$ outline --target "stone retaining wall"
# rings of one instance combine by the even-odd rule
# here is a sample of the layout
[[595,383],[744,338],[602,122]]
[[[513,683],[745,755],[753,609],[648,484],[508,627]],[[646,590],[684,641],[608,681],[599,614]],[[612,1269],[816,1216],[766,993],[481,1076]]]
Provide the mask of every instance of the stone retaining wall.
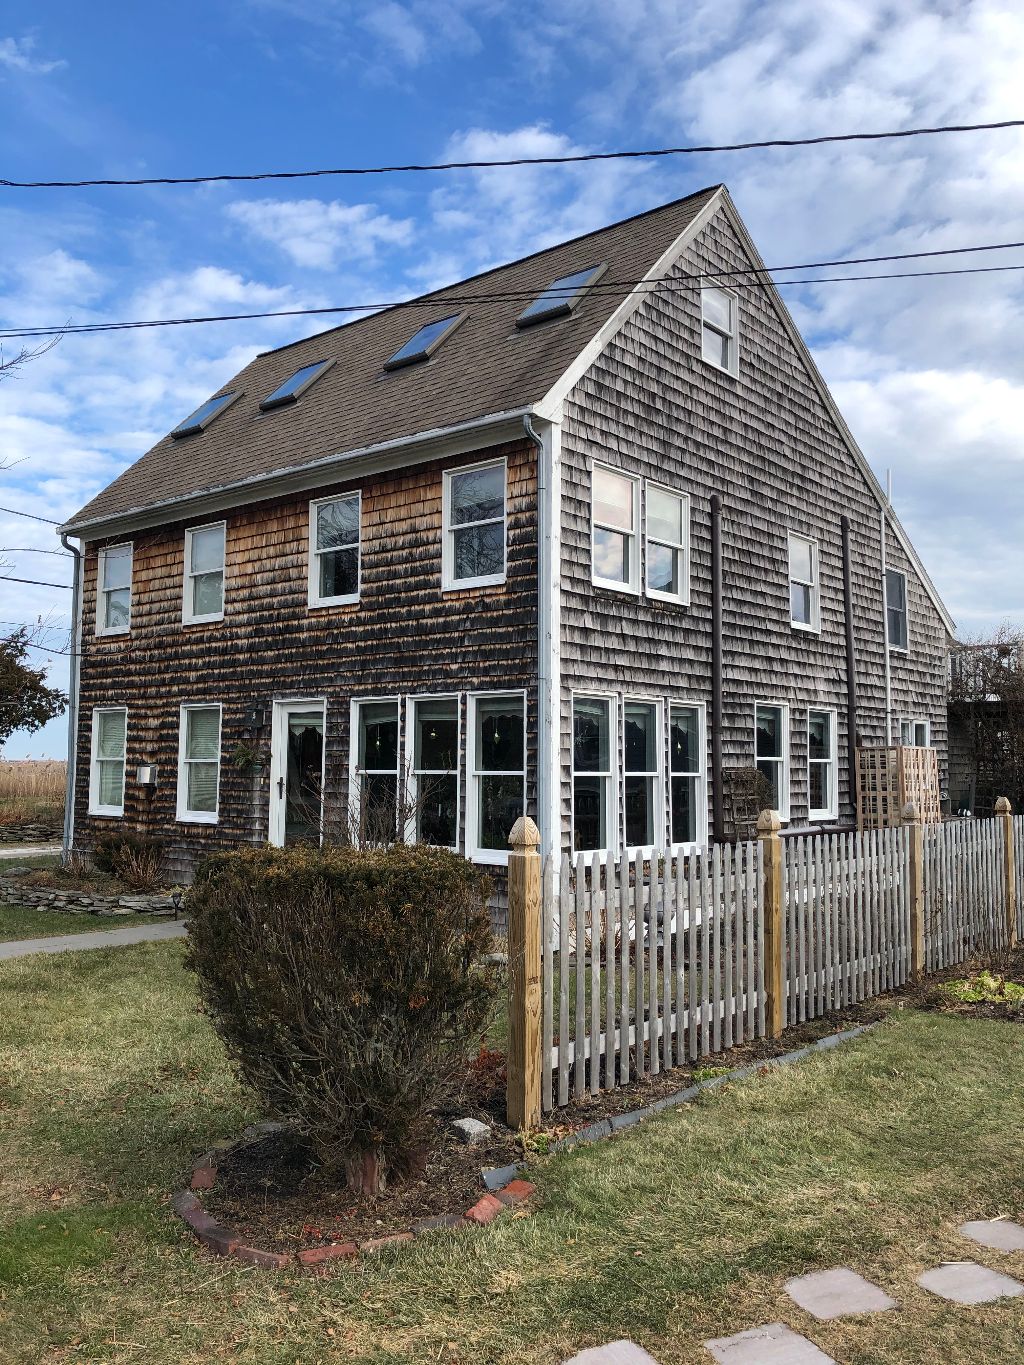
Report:
[[0,844],[4,845],[21,843],[32,844],[55,842],[62,838],[63,832],[62,827],[36,823],[17,825],[0,825]]
[[148,894],[104,895],[90,892],[26,886],[18,877],[0,877],[0,904],[10,904],[71,914],[90,914],[102,916],[127,916],[138,913],[173,916],[174,906],[170,896],[162,893]]

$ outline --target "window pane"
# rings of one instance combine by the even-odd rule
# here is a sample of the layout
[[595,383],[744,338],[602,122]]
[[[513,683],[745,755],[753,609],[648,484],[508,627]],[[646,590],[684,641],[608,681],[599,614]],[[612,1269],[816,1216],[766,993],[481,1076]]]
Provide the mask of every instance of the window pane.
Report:
[[593,517],[595,521],[626,531],[634,530],[634,494],[635,484],[633,480],[596,466],[593,472]]
[[99,764],[99,805],[119,807],[123,805],[124,778],[124,765],[123,761],[102,760]]
[[905,610],[897,608],[889,608],[888,613],[889,641],[891,646],[902,649],[907,648],[907,620]]
[[192,533],[190,542],[191,546],[190,568],[193,573],[197,573],[222,569],[224,561],[224,526],[219,526],[198,530]]
[[670,736],[670,768],[673,773],[698,773],[701,766],[699,748],[699,718],[697,709],[692,707],[673,707],[671,713]]
[[219,709],[213,708],[186,710],[186,757],[192,759],[216,759],[219,755],[219,744],[220,716]]
[[796,623],[813,625],[812,612],[812,592],[810,587],[793,581],[790,585],[791,607],[791,620]]
[[132,562],[132,547],[125,546],[112,548],[103,554],[103,588],[108,589],[124,589],[130,586]]
[[789,539],[789,567],[790,577],[806,583],[813,582],[813,559],[811,542],[792,535]]
[[318,505],[316,524],[316,543],[318,549],[331,549],[359,543],[360,502],[358,496]]
[[223,573],[219,571],[200,574],[193,578],[193,601],[192,616],[219,615],[223,609]]
[[520,772],[524,769],[523,698],[480,698],[476,705],[476,762],[478,772]]
[[417,837],[422,842],[439,846],[454,847],[458,842],[457,791],[457,776],[453,773],[449,775],[434,774],[421,778],[418,785],[417,802]]
[[647,846],[654,843],[654,778],[626,776],[624,785],[626,844],[631,847]]
[[828,713],[811,712],[809,716],[809,756],[812,760],[817,759],[831,759],[831,717]]
[[478,825],[480,834],[479,843],[481,848],[508,851],[508,838],[517,819],[523,814],[525,805],[525,783],[523,777],[495,776],[484,776],[479,779],[479,796]]
[[673,544],[681,544],[683,537],[683,498],[653,487],[648,487],[647,496],[647,535],[655,539],[667,541]]
[[498,575],[504,573],[504,521],[496,521],[486,524],[454,530],[453,578],[457,580]]
[[573,701],[573,761],[576,772],[608,772],[610,768],[610,735],[609,704],[607,700],[579,698]]
[[823,763],[812,762],[809,771],[809,804],[812,811],[823,810],[827,809],[829,804],[828,795],[827,772],[827,765]]
[[703,316],[706,321],[713,324],[721,330],[728,332],[732,332],[732,305],[733,301],[730,295],[716,288],[704,288],[701,293]]
[[320,567],[319,595],[322,599],[346,596],[355,596],[359,590],[359,551],[357,545],[350,548],[325,552],[319,555]]
[[893,610],[904,610],[906,606],[906,585],[904,575],[898,571],[892,570],[886,570],[886,595],[888,607]]
[[359,708],[360,727],[359,742],[359,765],[362,769],[396,771],[398,766],[398,704],[389,702],[361,704]]
[[756,711],[756,755],[759,758],[771,757],[782,758],[782,718],[780,709],[776,707],[758,707]]
[[697,839],[697,777],[674,776],[671,781],[672,825],[671,835],[673,844],[692,843]]
[[624,727],[625,771],[630,772],[653,772],[658,768],[657,759],[656,709],[652,704],[627,702],[624,709]]
[[926,747],[928,744],[928,728],[927,723],[921,723],[915,725],[915,737],[914,741],[917,746]]
[[105,594],[105,619],[103,623],[106,629],[120,629],[130,626],[130,588],[115,589]]
[[770,792],[769,796],[770,808],[777,811],[781,809],[780,800],[779,778],[782,766],[780,762],[765,760],[758,760],[756,765],[759,772],[761,772],[768,781]]
[[901,730],[900,741],[902,745],[911,745],[913,742],[913,725],[909,722],[905,721],[901,723]]
[[97,754],[98,758],[123,758],[125,749],[125,737],[126,715],[125,711],[110,711],[98,713],[98,731]]
[[360,817],[362,835],[369,843],[393,841],[397,834],[397,776],[390,774],[371,773],[362,775]]
[[729,369],[729,352],[730,342],[727,337],[709,327],[705,326],[703,330],[702,347],[702,354],[704,359],[725,369]]
[[189,811],[215,813],[217,806],[218,764],[209,762],[187,763],[187,799]]
[[486,468],[467,471],[452,475],[450,483],[450,516],[452,525],[502,517],[504,512],[504,496],[505,470],[503,464]]
[[631,537],[624,534],[595,527],[593,533],[594,572],[596,577],[618,583],[629,583],[631,574]]
[[587,851],[607,848],[607,803],[608,779],[602,776],[575,776],[573,798],[573,846],[576,851]]
[[675,549],[648,542],[648,590],[676,596],[681,595],[681,552]]
[[456,699],[440,700],[415,701],[414,763],[417,770],[455,770],[458,765],[458,703]]

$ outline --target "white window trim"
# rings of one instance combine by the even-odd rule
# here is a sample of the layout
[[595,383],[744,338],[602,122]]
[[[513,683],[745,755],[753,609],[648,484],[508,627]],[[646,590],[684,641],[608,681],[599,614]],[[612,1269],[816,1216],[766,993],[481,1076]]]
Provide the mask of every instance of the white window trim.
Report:
[[[644,578],[646,594],[649,598],[685,606],[690,605],[690,496],[657,481],[644,479]],[[682,540],[678,545],[650,536],[648,529],[647,506],[647,493],[650,488],[682,501]],[[679,550],[682,559],[681,578],[682,589],[679,594],[667,593],[651,588],[649,581],[650,548],[651,543]]]
[[[887,565],[883,573],[883,600],[885,615],[885,627],[886,641],[889,652],[907,656],[909,652],[909,620],[908,574],[904,571]],[[897,574],[902,578],[904,587],[904,602],[903,613],[905,622],[906,644],[902,645],[893,643],[890,638],[889,619],[888,584],[887,577],[889,573]]]
[[[96,599],[96,636],[112,636],[128,634],[131,628],[132,600],[132,584],[134,569],[134,557],[133,542],[129,541],[105,547],[98,552]],[[114,550],[129,549],[130,567],[128,590],[129,594],[129,620],[127,625],[110,627],[104,624],[106,591],[103,587],[106,557]]]
[[[665,850],[666,844],[666,819],[667,813],[666,784],[667,737],[665,704],[661,698],[634,694],[623,695],[619,747],[621,810],[620,827],[617,832],[623,852],[627,855],[641,854],[646,857]],[[626,769],[625,748],[626,725],[625,708],[631,702],[655,707],[656,763],[655,773],[631,773]],[[649,779],[653,778],[654,806],[652,817],[655,838],[653,844],[631,845],[627,843],[625,784],[629,776],[643,776]]]
[[789,704],[765,698],[755,700],[753,721],[754,763],[755,768],[758,760],[757,747],[757,726],[756,713],[759,708],[771,708],[780,710],[782,719],[782,754],[780,760],[764,760],[781,762],[780,791],[782,808],[777,812],[781,822],[789,822],[791,809],[791,774],[790,711]]
[[523,705],[523,766],[522,770],[524,799],[523,811],[525,815],[528,768],[527,737],[527,694],[525,689],[502,689],[468,693],[466,751],[466,805],[465,828],[466,856],[472,862],[504,867],[508,862],[508,850],[482,849],[479,844],[478,817],[478,775],[476,771],[476,726],[478,701],[488,698],[521,698]]
[[[640,496],[642,479],[604,462],[594,462],[591,468],[590,503],[590,518],[591,526],[590,541],[591,581],[593,585],[614,591],[640,596],[640,563],[641,551]],[[620,528],[597,522],[594,513],[594,473],[598,470],[604,470],[631,483],[633,491],[633,532],[625,532]],[[619,535],[629,535],[633,543],[629,581],[625,583],[617,580],[603,578],[596,572],[596,557],[594,551],[594,528],[604,529]]]
[[[821,634],[820,593],[820,550],[818,541],[801,533],[789,530],[787,540],[787,585],[790,590],[789,595],[790,624],[792,629],[814,634]],[[810,581],[794,577],[792,572],[790,548],[794,539],[810,547],[812,577]],[[811,588],[811,623],[806,623],[793,619],[791,587],[794,583]]]
[[[837,712],[830,707],[807,707],[807,734],[808,820],[818,822],[834,821],[838,819],[838,755]],[[810,774],[812,761],[821,764],[827,760],[811,760],[810,752],[810,718],[813,713],[827,715],[829,719],[830,752],[827,761],[828,781],[828,805],[824,808],[811,808],[810,803]]]
[[349,753],[349,820],[351,824],[354,812],[358,818],[361,801],[360,778],[365,771],[388,774],[390,770],[381,769],[365,770],[359,766],[359,741],[360,707],[369,704],[395,704],[398,724],[396,771],[396,822],[398,817],[399,800],[402,784],[405,737],[403,733],[403,697],[399,694],[354,696],[350,702]]
[[[701,320],[700,353],[703,363],[720,372],[728,374],[734,378],[738,377],[739,335],[739,316],[738,295],[735,291],[710,282],[701,285]],[[728,296],[732,302],[731,307],[733,327],[731,332],[725,331],[716,324],[706,319],[704,313],[704,292],[708,289],[713,289]],[[729,338],[729,348],[730,365],[723,366],[703,355],[703,332],[705,325],[721,336]]]
[[[176,822],[195,824],[216,824],[219,820],[219,788],[222,765],[221,743],[222,737],[223,707],[222,703],[206,702],[191,702],[180,705],[176,813]],[[187,804],[188,798],[187,767],[190,761],[209,762],[213,760],[188,760],[186,755],[187,713],[194,710],[214,710],[218,711],[217,769],[216,806],[214,811],[190,811]]]
[[[667,698],[665,714],[665,731],[666,765],[665,770],[667,831],[668,849],[671,854],[689,853],[707,847],[709,838],[708,801],[708,781],[707,710],[705,702],[696,702],[681,698]],[[698,774],[698,789],[696,842],[675,843],[672,839],[672,808],[671,783],[673,775],[671,763],[670,741],[671,729],[671,712],[673,708],[695,709],[698,713],[698,742],[700,753],[700,764]]]
[[[360,602],[362,581],[362,514],[361,489],[353,492],[342,493],[309,501],[308,604],[311,609],[354,604]],[[352,498],[357,500],[359,533],[355,546],[357,553],[357,587],[355,593],[324,597],[319,595],[320,573],[320,556],[333,552],[329,550],[321,551],[317,550],[317,527],[318,509],[322,506]]]
[[[89,799],[88,813],[92,816],[98,816],[112,818],[122,818],[124,814],[124,803],[127,774],[128,730],[128,708],[123,706],[93,707],[91,737]],[[98,715],[122,712],[125,718],[125,732],[121,802],[119,806],[99,804],[99,761],[97,753],[97,743],[99,734]]]
[[[405,732],[403,738],[403,752],[409,792],[410,812],[404,836],[406,842],[414,842],[416,837],[415,822],[415,810],[418,799],[418,771],[415,764],[415,708],[417,703],[431,701],[454,701],[456,705],[457,743],[455,772],[456,780],[456,841],[453,845],[443,846],[458,852],[460,846],[463,815],[462,801],[463,793],[463,749],[462,694],[458,692],[411,694],[405,697]],[[440,775],[442,770],[424,770],[428,775]]]
[[[182,618],[183,624],[189,625],[223,621],[227,595],[227,520],[222,520],[187,528],[185,532],[184,549],[183,604]],[[192,594],[191,589],[191,544],[193,535],[198,532],[219,527],[223,529],[222,588],[222,607],[220,612],[195,615],[191,613]]]
[[[616,854],[620,846],[619,835],[619,747],[617,742],[619,699],[618,693],[587,689],[570,691],[570,723],[569,746],[570,768],[570,796],[569,847],[574,858],[579,851],[591,857],[595,852],[603,857],[609,854]],[[577,699],[584,700],[607,701],[609,709],[609,771],[605,778],[608,803],[606,818],[606,827],[609,838],[609,846],[596,850],[577,850],[574,841],[575,819],[575,783],[576,775],[574,749],[574,707]],[[595,776],[592,772],[580,776]]]
[[910,747],[931,747],[931,722],[927,717],[913,717],[901,718],[900,723],[900,742],[903,746],[906,742],[902,740],[903,728],[910,725],[912,733],[918,725],[924,726],[926,738],[924,746],[915,746],[912,738]]
[[[450,592],[504,584],[507,578],[508,560],[508,474],[506,457],[495,459],[445,470],[443,474],[442,499],[442,591]],[[502,519],[503,567],[501,573],[456,579],[454,575],[454,531],[477,525],[490,524],[498,518],[486,518],[478,522],[460,523],[458,527],[451,525],[451,485],[454,478],[465,473],[498,467],[503,470],[503,504]]]

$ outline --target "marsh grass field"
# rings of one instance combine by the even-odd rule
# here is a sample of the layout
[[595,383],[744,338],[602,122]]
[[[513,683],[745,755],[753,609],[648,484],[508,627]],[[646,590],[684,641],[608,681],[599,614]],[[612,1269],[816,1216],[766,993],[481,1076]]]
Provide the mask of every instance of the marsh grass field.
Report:
[[25,759],[21,760],[0,760],[0,825],[11,825],[41,822],[58,825],[63,821],[67,767],[66,761],[50,759]]

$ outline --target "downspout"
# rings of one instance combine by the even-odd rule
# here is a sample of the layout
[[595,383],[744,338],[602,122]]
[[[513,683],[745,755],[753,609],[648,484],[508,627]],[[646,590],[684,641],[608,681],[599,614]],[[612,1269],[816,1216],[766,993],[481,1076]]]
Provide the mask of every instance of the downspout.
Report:
[[66,864],[72,851],[74,832],[74,809],[77,765],[81,632],[82,552],[77,546],[73,545],[66,534],[61,531],[60,539],[63,546],[74,558],[71,613],[68,722],[68,750],[64,826],[62,842],[62,862]]
[[558,673],[559,622],[554,600],[559,588],[556,576],[557,563],[558,525],[555,513],[556,491],[555,452],[556,424],[552,423],[546,441],[534,428],[530,414],[523,417],[524,432],[537,449],[537,662],[538,740],[537,807],[542,857],[561,848],[560,816],[560,765],[559,736],[560,684]]
[[710,498],[711,514],[712,600],[712,698],[711,721],[712,793],[712,827],[715,842],[723,842],[725,838],[723,771],[723,590],[721,524],[721,499],[716,493]]
[[886,543],[887,525],[887,513],[891,497],[891,475],[888,482],[886,505],[881,509],[880,524],[881,558],[883,598],[884,673],[886,730],[886,744],[892,745],[892,710],[891,675],[887,596],[887,547]]
[[841,517],[846,660],[847,696],[848,793],[851,806],[856,805],[855,788],[857,753],[857,711],[858,707],[852,587],[851,519],[845,514]]

